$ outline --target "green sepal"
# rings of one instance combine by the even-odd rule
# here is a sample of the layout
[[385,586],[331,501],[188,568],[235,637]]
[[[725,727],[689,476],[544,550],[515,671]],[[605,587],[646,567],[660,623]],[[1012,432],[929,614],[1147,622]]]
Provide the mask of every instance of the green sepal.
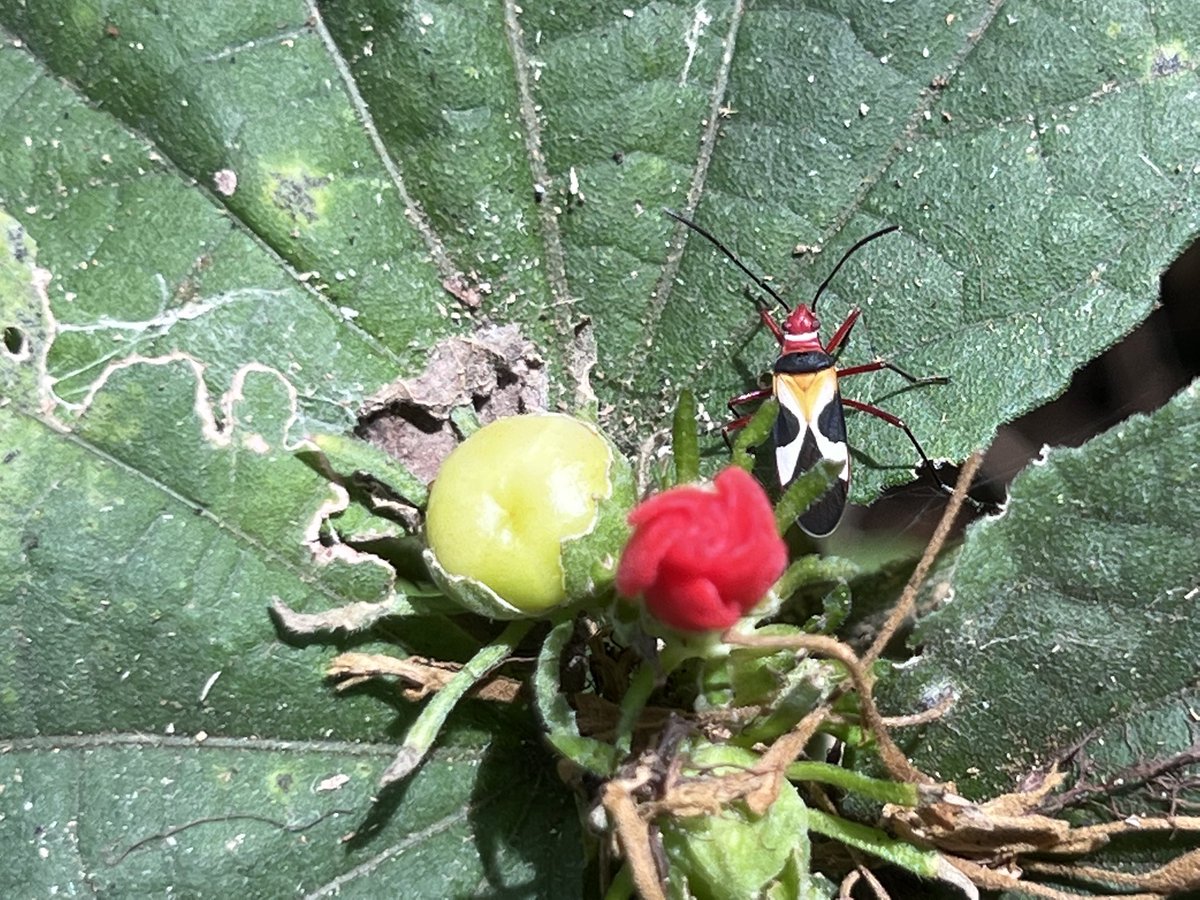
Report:
[[699,452],[697,426],[697,405],[695,395],[691,390],[681,390],[674,412],[672,427],[672,448],[674,463],[674,485],[696,482],[699,478]]
[[631,533],[626,517],[637,501],[637,490],[633,470],[628,461],[608,438],[598,431],[611,453],[608,474],[610,489],[607,497],[598,499],[596,519],[588,533],[563,539],[561,556],[566,593],[569,603],[591,601],[604,596],[615,578],[619,557]]
[[331,434],[313,434],[307,439],[317,450],[305,445],[295,451],[297,457],[311,464],[315,461],[324,464],[315,466],[320,471],[351,488],[356,483],[363,484],[369,491],[371,482],[376,483],[416,507],[423,507],[428,497],[428,490],[424,482],[386,452],[367,442],[343,435]]
[[563,693],[560,679],[561,657],[573,633],[574,620],[568,617],[557,623],[544,640],[538,656],[533,682],[535,705],[547,729],[547,740],[557,751],[580,767],[598,776],[609,777],[615,772],[620,757],[612,745],[582,736],[579,731],[574,711]]
[[772,397],[765,400],[753,414],[750,419],[737,435],[732,446],[731,464],[742,468],[749,472],[753,471],[755,462],[752,450],[768,439],[773,424],[779,409],[778,401]]
[[842,469],[842,463],[826,460],[822,460],[807,471],[798,476],[789,484],[776,505],[776,523],[780,534],[785,534],[810,505],[822,496],[837,479]]

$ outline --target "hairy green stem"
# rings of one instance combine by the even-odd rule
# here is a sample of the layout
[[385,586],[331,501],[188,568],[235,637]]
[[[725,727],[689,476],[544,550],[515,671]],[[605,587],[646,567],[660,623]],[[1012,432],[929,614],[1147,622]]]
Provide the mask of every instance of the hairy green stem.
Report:
[[828,784],[882,803],[914,807],[919,803],[919,791],[916,785],[888,780],[872,778],[842,767],[826,763],[811,761],[798,761],[788,766],[786,773],[788,780],[796,782],[807,781]]
[[475,683],[498,667],[512,652],[534,623],[534,619],[519,619],[511,622],[497,638],[479,650],[427,704],[410,727],[396,757],[380,779],[380,786],[384,787],[406,777],[418,766],[428,753],[451,710]]
[[622,700],[614,745],[621,755],[627,755],[631,748],[633,732],[638,719],[657,683],[657,664],[651,660],[642,663],[634,673]]
[[904,841],[893,838],[880,830],[811,808],[808,812],[810,830],[846,845],[866,852],[924,878],[940,878],[942,857],[937,852],[922,850]]

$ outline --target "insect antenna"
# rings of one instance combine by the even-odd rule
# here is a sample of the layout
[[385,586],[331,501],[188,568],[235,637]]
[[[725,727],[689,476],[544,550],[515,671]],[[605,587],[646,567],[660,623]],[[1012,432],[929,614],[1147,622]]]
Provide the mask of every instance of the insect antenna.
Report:
[[808,307],[815,312],[816,305],[820,297],[840,269],[857,250],[875,239],[897,230],[900,226],[892,225],[868,235],[858,241],[847,250],[829,274],[817,289]]
[[759,287],[768,294],[787,311],[791,310],[790,306],[775,292],[771,286],[742,263],[732,251],[706,229],[669,209],[663,209],[667,215],[686,226],[708,240],[730,260]]

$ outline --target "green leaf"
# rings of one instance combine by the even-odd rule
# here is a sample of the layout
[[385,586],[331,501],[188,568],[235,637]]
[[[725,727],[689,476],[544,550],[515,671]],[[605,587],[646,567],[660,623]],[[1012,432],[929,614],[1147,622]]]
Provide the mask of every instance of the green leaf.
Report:
[[[914,751],[914,762],[977,798],[1010,790],[1021,776],[1085,740],[1089,782],[1099,783],[1120,768],[1176,754],[1194,745],[1195,655],[1200,629],[1194,610],[1200,555],[1194,532],[1200,497],[1196,448],[1200,435],[1200,385],[1194,384],[1153,415],[1134,417],[1079,449],[1056,449],[1015,480],[1007,513],[972,527],[949,575],[950,602],[922,622],[917,635],[922,651],[918,662],[892,678],[891,709],[912,709],[950,694],[956,698],[951,712],[927,729]],[[1177,801],[1189,795],[1181,786]]]
[[332,741],[300,741],[213,737],[201,742],[192,738],[110,733],[96,736],[30,738],[0,743],[0,783],[5,789],[0,835],[6,849],[0,884],[5,896],[27,896],[33,884],[62,892],[85,883],[99,895],[376,897],[403,882],[405,896],[580,896],[578,866],[554,858],[563,851],[550,839],[581,841],[574,804],[556,785],[552,764],[529,766],[543,757],[536,747],[510,745],[438,752],[411,781],[401,802],[387,796],[373,803],[377,781],[393,752],[388,746]]
[[[403,498],[413,505],[423,506],[427,498],[427,489],[425,484],[390,456],[372,444],[340,435],[316,434],[309,437],[319,451],[319,461],[328,466],[328,472],[322,473],[353,481],[359,479],[376,482],[385,489]],[[300,449],[299,454],[312,453],[307,449]]]
[[[291,453],[305,434],[349,432],[362,402],[395,378],[416,376],[440,337],[468,334],[485,321],[516,323],[541,351],[559,399],[598,397],[603,426],[632,449],[664,425],[680,386],[695,390],[702,421],[721,422],[726,397],[749,390],[776,354],[731,265],[657,211],[669,204],[708,226],[795,302],[809,298],[843,248],[885,222],[903,229],[856,254],[820,302],[827,336],[854,301],[867,310],[842,362],[864,361],[877,349],[917,374],[948,374],[950,385],[907,390],[887,371],[847,381],[845,391],[902,415],[933,457],[963,458],[1001,423],[1061,392],[1074,370],[1135,325],[1154,304],[1157,275],[1200,228],[1193,62],[1198,28],[1189,10],[1133,3],[971,3],[953,16],[935,3],[577,4],[319,2],[0,2],[0,490],[0,739],[22,742],[21,768],[67,777],[53,748],[104,735],[197,734],[233,740],[394,742],[413,714],[368,694],[330,698],[319,681],[332,648],[281,644],[265,610],[276,596],[301,613],[390,598],[397,576],[376,557],[319,541],[320,524],[344,499]],[[113,895],[156,890],[172,863],[165,843],[139,851],[136,871],[110,870],[92,848],[70,873],[9,859],[0,874],[29,889],[86,890],[92,877]],[[916,454],[902,434],[854,414],[855,499],[910,476]],[[136,788],[146,809],[180,808],[170,823],[209,814],[201,779],[163,772]],[[385,851],[372,843],[350,864],[335,843],[310,841],[278,864],[280,891]],[[450,721],[449,746],[476,753],[515,719],[469,707]],[[267,867],[268,852],[250,866],[215,841],[188,858],[213,886]],[[462,659],[461,639],[420,618],[399,627],[402,643],[427,655]],[[381,866],[368,890],[442,895],[441,872]],[[582,865],[566,826],[547,840],[546,876],[572,880]],[[116,794],[74,793],[61,781],[52,792],[85,824]],[[72,819],[18,809],[5,820],[27,842],[37,826]],[[126,760],[97,751],[90,783],[107,784]],[[549,785],[528,803],[532,820],[563,800]],[[700,447],[708,465],[726,457],[715,429]],[[476,863],[506,869],[480,837]],[[824,248],[792,259],[797,243]]]

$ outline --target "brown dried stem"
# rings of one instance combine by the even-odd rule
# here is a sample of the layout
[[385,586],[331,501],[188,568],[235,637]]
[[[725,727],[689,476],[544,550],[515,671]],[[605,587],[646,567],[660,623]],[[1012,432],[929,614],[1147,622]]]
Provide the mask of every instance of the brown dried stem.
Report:
[[[428,659],[416,656],[401,658],[388,655],[347,652],[339,655],[329,662],[326,676],[337,681],[336,690],[343,691],[375,678],[394,677],[403,681],[402,692],[405,699],[414,702],[440,690],[462,669],[461,664]],[[468,696],[495,702],[512,703],[517,697],[522,684],[519,680],[500,675],[492,675],[472,688]]]
[[915,606],[917,595],[933,564],[943,547],[962,507],[972,482],[982,463],[983,453],[977,451],[964,462],[951,497],[928,545],[907,583],[891,613],[868,650],[862,658],[862,665],[868,668],[877,660],[902,624],[911,616]]

